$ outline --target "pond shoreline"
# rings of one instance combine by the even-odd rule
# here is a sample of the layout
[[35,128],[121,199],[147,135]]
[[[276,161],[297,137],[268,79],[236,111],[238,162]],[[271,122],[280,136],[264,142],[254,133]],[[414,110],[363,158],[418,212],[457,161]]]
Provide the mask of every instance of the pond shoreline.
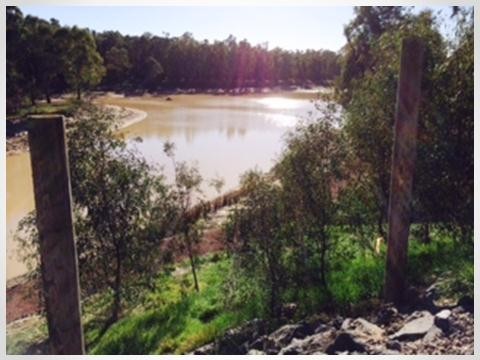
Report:
[[[113,112],[116,119],[116,123],[119,130],[124,129],[134,124],[144,120],[148,116],[147,112],[137,109],[129,107],[123,107],[115,105],[101,105]],[[29,151],[28,144],[28,137],[26,131],[23,131],[18,134],[14,136],[6,138],[6,153],[7,157],[20,154]]]
[[177,95],[207,95],[230,96],[255,95],[255,94],[264,95],[280,93],[288,93],[303,92],[320,93],[329,92],[333,89],[331,85],[325,85],[303,86],[291,85],[293,86],[253,87],[238,87],[229,89],[221,88],[209,88],[205,89],[193,88],[181,89],[183,88],[171,89],[167,89],[151,92],[143,90],[121,91],[109,90],[93,92],[93,96],[98,96],[109,95],[125,97],[147,96],[158,97],[165,97]]

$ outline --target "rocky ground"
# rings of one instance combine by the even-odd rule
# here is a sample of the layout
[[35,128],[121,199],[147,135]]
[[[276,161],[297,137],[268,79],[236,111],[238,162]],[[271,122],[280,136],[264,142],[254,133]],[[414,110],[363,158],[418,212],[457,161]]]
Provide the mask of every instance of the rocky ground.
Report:
[[[435,287],[431,287],[416,303],[400,310],[389,304],[382,305],[375,311],[366,312],[363,317],[346,317],[321,314],[310,317],[299,322],[287,323],[272,332],[267,322],[256,319],[239,328],[229,330],[223,337],[194,351],[193,354],[248,354],[252,355],[271,354],[293,355],[298,354],[403,354],[474,354],[474,319],[473,298],[463,298],[455,305],[439,306],[436,298]],[[295,304],[289,304],[290,309],[295,309]]]

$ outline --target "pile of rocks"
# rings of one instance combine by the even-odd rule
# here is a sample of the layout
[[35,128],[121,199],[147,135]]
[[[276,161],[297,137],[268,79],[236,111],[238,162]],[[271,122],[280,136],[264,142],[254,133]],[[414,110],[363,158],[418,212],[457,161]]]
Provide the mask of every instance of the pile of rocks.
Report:
[[401,312],[391,305],[383,305],[379,310],[364,317],[350,318],[315,316],[298,323],[284,325],[272,332],[267,332],[268,326],[264,321],[256,319],[239,328],[229,330],[223,337],[194,351],[193,354],[329,354],[473,354],[474,332],[473,299],[465,298],[455,305],[442,308],[419,309],[408,312]]

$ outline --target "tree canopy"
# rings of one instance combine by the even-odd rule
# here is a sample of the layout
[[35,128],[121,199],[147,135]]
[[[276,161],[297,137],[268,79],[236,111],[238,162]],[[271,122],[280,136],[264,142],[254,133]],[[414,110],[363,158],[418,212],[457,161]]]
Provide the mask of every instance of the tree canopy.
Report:
[[28,98],[33,105],[37,99],[44,98],[49,101],[52,94],[59,94],[72,90],[79,98],[83,91],[96,88],[105,90],[128,91],[152,91],[182,89],[220,89],[241,91],[245,89],[278,86],[287,87],[295,85],[305,86],[330,84],[340,71],[339,55],[328,50],[287,51],[279,48],[269,49],[267,44],[252,45],[246,40],[238,41],[232,34],[226,40],[213,42],[196,40],[190,32],[177,37],[171,37],[167,34],[159,36],[146,33],[140,36],[123,35],[116,31],[96,32],[76,27],[61,26],[55,18],[48,21],[29,15],[25,17],[17,7],[7,7],[7,112],[13,112],[21,105],[24,98]]

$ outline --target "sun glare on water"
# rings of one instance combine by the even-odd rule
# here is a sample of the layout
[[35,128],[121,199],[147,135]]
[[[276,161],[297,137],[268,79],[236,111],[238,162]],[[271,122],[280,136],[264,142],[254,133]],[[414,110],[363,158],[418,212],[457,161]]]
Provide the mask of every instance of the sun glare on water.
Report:
[[267,98],[258,99],[257,101],[263,105],[271,109],[293,109],[301,107],[302,103],[302,102],[298,100],[280,97],[265,97]]
[[275,125],[279,127],[293,127],[298,121],[298,117],[292,115],[280,114],[271,114],[266,117],[266,120]]

